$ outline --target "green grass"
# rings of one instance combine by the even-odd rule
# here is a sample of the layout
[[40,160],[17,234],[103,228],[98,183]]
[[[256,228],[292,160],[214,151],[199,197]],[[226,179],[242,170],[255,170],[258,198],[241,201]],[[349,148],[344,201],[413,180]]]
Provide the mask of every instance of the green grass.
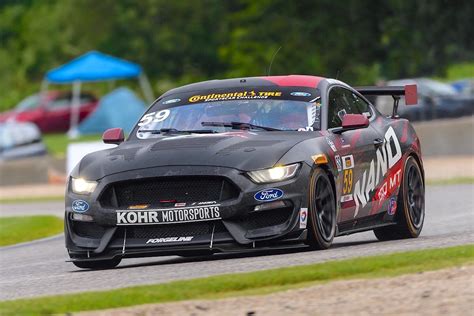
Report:
[[464,62],[466,63],[462,63],[454,64],[448,67],[446,74],[446,80],[451,81],[459,80],[460,79],[473,78],[474,76],[474,62]]
[[431,180],[427,180],[427,185],[445,185],[464,184],[473,184],[474,182],[474,178],[472,177],[456,177],[458,178],[443,179]]
[[0,217],[0,246],[4,246],[29,241],[54,235],[63,232],[63,222],[60,218],[53,216],[42,215],[40,216],[8,217]]
[[[223,275],[192,280],[178,281],[163,284],[142,286],[106,291],[89,292],[0,302],[0,314],[4,315],[31,314],[51,314],[103,309],[193,299],[204,299],[253,294],[264,294],[284,289],[304,286],[320,282],[351,278],[364,278],[387,277],[468,264],[474,263],[474,244],[449,248],[425,250],[361,258],[270,270],[248,273]],[[126,269],[121,271],[126,274]]]
[[4,198],[0,198],[0,204],[6,204],[27,203],[47,202],[60,201],[64,201],[64,195],[59,195],[57,196],[48,196],[28,197],[24,197]]
[[70,143],[84,142],[91,141],[101,141],[101,135],[85,135],[71,141],[66,134],[46,134],[43,136],[43,140],[50,154],[56,157],[66,157],[67,145]]

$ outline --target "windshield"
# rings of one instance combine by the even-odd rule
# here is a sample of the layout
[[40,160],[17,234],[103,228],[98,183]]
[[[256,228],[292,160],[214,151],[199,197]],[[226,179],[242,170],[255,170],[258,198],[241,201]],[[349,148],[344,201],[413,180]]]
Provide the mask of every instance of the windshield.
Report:
[[39,95],[33,95],[28,97],[23,100],[16,106],[16,110],[20,112],[23,111],[29,110],[38,107],[40,98]]
[[[152,137],[162,130],[189,131],[227,132],[233,129],[240,128],[271,131],[276,130],[314,130],[320,128],[320,103],[319,98],[312,102],[268,99],[264,100],[235,100],[197,103],[178,106],[162,109],[152,109],[142,117],[136,130],[136,136],[141,139]],[[233,124],[218,124],[220,123],[235,123]]]

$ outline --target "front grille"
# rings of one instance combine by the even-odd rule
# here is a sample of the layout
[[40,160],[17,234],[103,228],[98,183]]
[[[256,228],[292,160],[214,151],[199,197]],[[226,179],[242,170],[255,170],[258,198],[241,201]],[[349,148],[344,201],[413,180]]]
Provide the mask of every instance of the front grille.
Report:
[[167,177],[165,178],[154,178],[119,182],[112,185],[107,188],[100,198],[101,205],[105,207],[127,207],[131,205],[144,204],[148,204],[152,206],[171,206],[169,205],[163,205],[164,201],[171,201],[174,203],[195,202],[216,201],[221,201],[237,197],[238,191],[233,184],[224,178],[220,177]]
[[211,235],[215,224],[214,233],[227,232],[225,227],[221,221],[216,220],[216,221],[190,223],[172,224],[153,225],[137,226],[132,226],[126,227],[127,234],[127,238],[148,239],[158,238],[175,237],[196,236],[207,235]]
[[91,222],[71,221],[72,229],[75,234],[81,237],[99,239],[103,236],[106,230],[106,228],[95,223]]
[[285,208],[275,209],[263,211],[253,212],[244,217],[238,219],[239,223],[248,230],[250,230],[267,227],[279,225],[285,223],[290,217],[292,213],[293,209],[292,207],[287,207]]

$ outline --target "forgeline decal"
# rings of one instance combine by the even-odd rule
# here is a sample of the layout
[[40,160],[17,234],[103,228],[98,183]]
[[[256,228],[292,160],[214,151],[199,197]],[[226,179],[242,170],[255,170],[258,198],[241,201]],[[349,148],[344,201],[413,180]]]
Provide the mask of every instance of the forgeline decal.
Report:
[[157,224],[178,223],[191,222],[220,219],[220,213],[219,204],[211,205],[199,207],[163,209],[151,209],[139,211],[131,210],[117,210],[116,215],[117,225],[127,225],[150,224]]
[[145,243],[148,244],[162,243],[175,242],[187,242],[191,241],[194,237],[195,236],[186,236],[184,237],[171,237],[161,238],[147,239],[149,240]]
[[188,101],[192,103],[202,101],[206,102],[213,101],[231,100],[246,99],[265,99],[269,97],[282,97],[282,91],[256,91],[252,90],[250,91],[233,92],[225,93],[215,93],[204,95],[194,95],[190,97]]
[[[356,207],[354,217],[358,214],[360,205],[364,208],[370,199],[370,195],[375,189],[387,173],[389,171],[402,159],[402,152],[399,141],[392,127],[390,126],[385,134],[385,143],[376,152],[376,158],[371,160],[368,175],[366,169],[361,178],[355,183],[353,195]],[[400,180],[397,178],[401,176],[401,169],[394,174],[387,177],[382,187],[386,185],[386,190],[382,190],[382,192],[395,190],[398,186]]]
[[306,208],[301,208],[300,210],[299,217],[300,221],[299,222],[299,228],[301,229],[305,229],[307,227],[308,213],[308,209]]

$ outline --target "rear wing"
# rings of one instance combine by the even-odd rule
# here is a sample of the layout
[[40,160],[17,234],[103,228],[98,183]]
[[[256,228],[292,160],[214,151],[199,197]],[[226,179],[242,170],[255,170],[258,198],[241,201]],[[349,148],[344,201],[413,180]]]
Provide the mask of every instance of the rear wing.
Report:
[[397,113],[400,96],[405,96],[405,105],[413,105],[417,104],[418,100],[417,93],[417,84],[410,84],[412,85],[398,86],[390,86],[380,87],[374,86],[354,87],[358,92],[365,96],[376,96],[391,95],[394,100],[394,106],[393,111],[392,118],[398,117]]

